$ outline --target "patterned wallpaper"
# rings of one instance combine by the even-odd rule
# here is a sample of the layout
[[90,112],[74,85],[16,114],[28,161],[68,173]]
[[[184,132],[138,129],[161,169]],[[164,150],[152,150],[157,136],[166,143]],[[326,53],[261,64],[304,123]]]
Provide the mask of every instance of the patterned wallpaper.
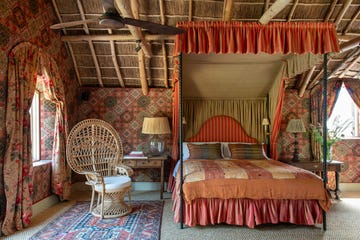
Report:
[[[308,129],[308,127],[310,120],[310,98],[308,90],[302,98],[298,97],[296,90],[286,90],[282,115],[281,131],[279,135],[278,144],[279,159],[286,161],[290,161],[292,157],[294,138],[293,134],[287,133],[286,128],[290,118],[301,118]],[[333,147],[333,158],[344,162],[347,169],[340,174],[340,182],[347,183],[360,183],[360,139],[347,139],[336,143]],[[306,133],[302,134],[298,134],[299,148],[299,155],[300,161],[308,161],[311,159],[309,139]],[[333,174],[330,174],[329,182],[333,181]]]
[[[141,134],[143,119],[144,117],[161,116],[167,116],[169,119],[169,124],[171,124],[172,108],[172,89],[151,89],[148,95],[144,96],[140,88],[133,89],[109,88],[83,88],[79,93],[79,99],[83,99],[79,105],[78,120],[79,121],[89,118],[97,118],[102,119],[110,123],[118,132],[122,140],[125,155],[133,150],[142,150],[148,152],[147,142],[151,135]],[[136,170],[132,180],[136,181],[159,181],[160,177],[159,169],[149,169],[142,171]],[[171,135],[163,135],[166,145],[167,152],[171,153]],[[169,161],[165,164],[167,169],[169,168]],[[165,169],[166,176],[169,171]]]
[[[76,120],[77,105],[76,100],[76,90],[78,86],[74,72],[71,59],[64,44],[60,39],[60,31],[49,30],[49,26],[57,21],[51,5],[51,1],[47,0],[27,0],[23,1],[17,0],[13,1],[5,0],[1,0],[0,3],[0,207],[0,219],[3,214],[5,203],[4,203],[3,180],[2,172],[3,166],[3,159],[5,151],[6,135],[5,128],[6,90],[6,73],[8,60],[7,56],[10,50],[18,44],[27,41],[37,46],[48,53],[57,60],[61,76],[64,80],[65,91],[68,107],[68,119],[70,127]],[[38,180],[43,182],[43,178],[36,178],[34,181],[34,186],[38,185]],[[46,173],[48,171],[41,169],[38,171]],[[42,140],[48,139],[48,137],[42,136]],[[34,168],[33,174],[39,173]],[[36,200],[42,197],[33,196]],[[49,153],[45,151],[43,153],[47,155]],[[45,184],[42,189],[46,189]]]

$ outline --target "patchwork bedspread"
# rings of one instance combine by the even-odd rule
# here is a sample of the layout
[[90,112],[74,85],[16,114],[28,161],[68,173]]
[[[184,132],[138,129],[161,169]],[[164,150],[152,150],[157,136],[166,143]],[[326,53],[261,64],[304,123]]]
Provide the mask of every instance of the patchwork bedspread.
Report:
[[278,161],[270,160],[204,160],[197,159],[193,160],[188,160],[183,163],[183,178],[184,182],[183,186],[184,198],[188,203],[195,199],[202,198],[216,198],[225,199],[238,198],[261,199],[310,199],[317,200],[322,208],[326,211],[330,209],[331,203],[329,195],[323,184],[322,179],[318,176],[308,171]]

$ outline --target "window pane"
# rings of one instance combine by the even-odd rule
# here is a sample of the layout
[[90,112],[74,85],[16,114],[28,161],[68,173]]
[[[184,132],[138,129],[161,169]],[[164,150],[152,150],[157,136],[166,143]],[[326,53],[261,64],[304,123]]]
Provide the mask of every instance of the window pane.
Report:
[[30,129],[31,133],[32,149],[32,153],[33,161],[41,160],[40,159],[40,95],[38,91],[35,91],[35,92],[30,110]]
[[348,125],[346,123],[350,122],[348,127],[342,131],[344,137],[348,137],[359,136],[358,133],[359,117],[358,119],[359,110],[344,86],[344,84],[341,88],[337,101],[335,104],[333,111],[330,117],[327,122],[328,129],[333,130],[337,127],[343,127]]

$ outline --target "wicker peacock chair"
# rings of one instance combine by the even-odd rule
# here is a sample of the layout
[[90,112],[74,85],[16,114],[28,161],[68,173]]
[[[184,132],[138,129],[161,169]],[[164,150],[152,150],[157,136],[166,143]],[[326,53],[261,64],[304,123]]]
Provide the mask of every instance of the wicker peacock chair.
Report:
[[[118,134],[110,124],[102,120],[96,119],[88,119],[80,122],[73,127],[69,135],[67,143],[67,160],[73,171],[80,174],[84,174],[87,180],[86,184],[91,185],[92,189],[92,194],[90,208],[90,212],[94,215],[103,218],[110,218],[123,216],[131,212],[131,208],[124,200],[124,195],[128,192],[130,200],[131,182],[130,176],[134,173],[131,168],[121,164],[123,154],[123,150],[121,140]],[[98,194],[98,200],[96,206],[93,208],[95,192]]]

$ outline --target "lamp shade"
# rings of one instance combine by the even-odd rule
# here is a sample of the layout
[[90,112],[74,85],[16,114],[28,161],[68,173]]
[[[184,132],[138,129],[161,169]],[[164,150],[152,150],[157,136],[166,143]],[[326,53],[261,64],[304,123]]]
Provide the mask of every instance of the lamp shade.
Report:
[[145,134],[169,134],[171,133],[168,119],[167,117],[145,117],[143,122],[142,133]]
[[263,127],[264,126],[270,125],[269,120],[268,118],[263,118],[262,123]]
[[293,133],[306,132],[306,130],[302,120],[300,119],[291,119],[288,124],[286,130],[288,132]]

